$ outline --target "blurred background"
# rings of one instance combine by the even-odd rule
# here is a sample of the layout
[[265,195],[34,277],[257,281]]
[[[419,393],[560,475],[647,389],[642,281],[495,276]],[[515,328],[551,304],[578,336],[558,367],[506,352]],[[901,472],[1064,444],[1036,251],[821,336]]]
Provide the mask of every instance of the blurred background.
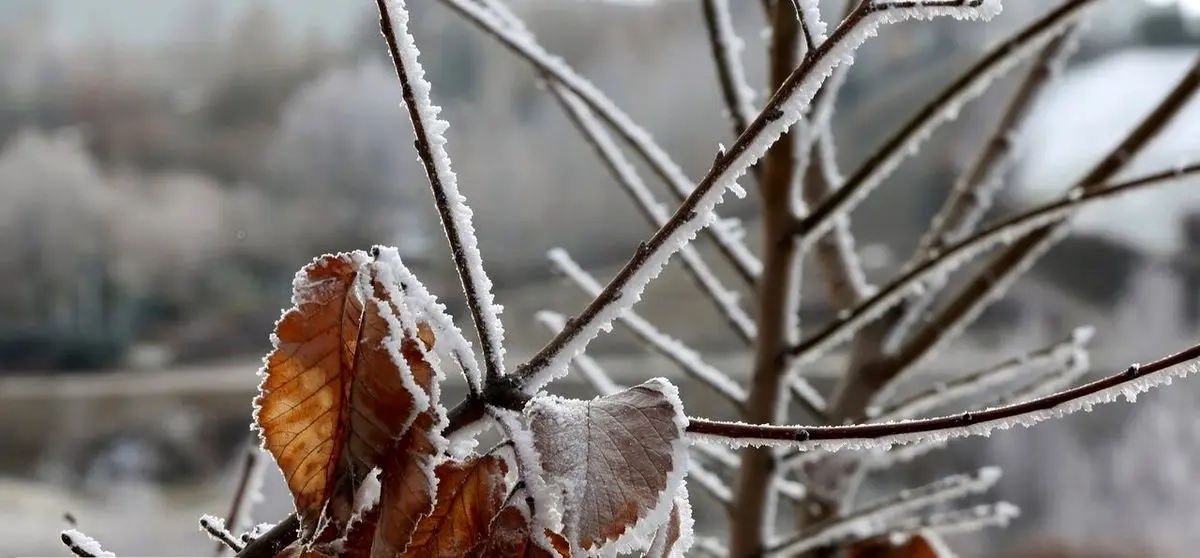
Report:
[[[391,244],[462,319],[461,300],[380,35],[372,2],[304,0],[0,0],[0,276],[0,391],[0,555],[63,555],[57,536],[67,514],[118,555],[196,555],[214,548],[196,528],[199,513],[225,514],[249,440],[249,405],[272,324],[288,301],[293,272],[319,253]],[[650,229],[522,63],[436,2],[413,1],[413,31],[450,129],[449,146],[506,319],[512,360],[536,350],[549,336],[532,318],[539,308],[573,313],[586,299],[551,274],[544,253],[558,245],[606,280]],[[1014,528],[962,538],[963,556],[992,555],[1042,541],[1075,545],[1118,545],[1160,556],[1184,556],[1200,539],[1200,418],[1200,386],[1191,381],[1168,391],[1034,429],[960,443],[894,472],[896,485],[994,462],[1006,468],[999,494],[1025,510]],[[957,344],[922,373],[955,375],[1059,339],[1077,325],[1094,324],[1093,370],[1100,374],[1190,345],[1200,321],[1200,183],[1194,180],[1099,206],[1079,218],[1075,235],[1055,249]],[[1118,141],[1165,94],[1200,50],[1200,3],[1110,0],[1099,11],[1064,77],[1046,93],[1022,139],[1023,155],[999,201],[998,215],[1053,198]],[[705,172],[717,142],[730,142],[697,1],[669,0],[647,7],[558,0],[519,0],[512,3],[545,45],[591,79],[656,136],[691,177]],[[863,48],[838,105],[839,160],[848,172],[982,50],[1046,9],[1045,1],[1007,0],[1003,16],[988,26],[940,21],[894,26]],[[1006,79],[949,125],[853,215],[859,248],[873,278],[887,278],[905,261],[960,171],[1002,110],[1014,80]],[[673,266],[649,291],[640,313],[735,374],[744,376],[749,356]],[[1200,157],[1200,102],[1194,102],[1128,173],[1157,170]],[[675,373],[618,331],[594,344],[596,355],[624,382]],[[763,83],[763,23],[758,2],[732,2],[753,83]],[[256,520],[280,520],[291,504],[271,464]],[[751,247],[758,247],[754,193],[721,211],[746,223]],[[831,318],[816,279],[805,282],[805,320]],[[694,414],[727,414],[720,401],[685,384]],[[834,375],[846,355],[834,354],[814,375]],[[567,383],[564,392],[586,396],[586,387]],[[698,520],[716,517],[716,509],[697,509]]]

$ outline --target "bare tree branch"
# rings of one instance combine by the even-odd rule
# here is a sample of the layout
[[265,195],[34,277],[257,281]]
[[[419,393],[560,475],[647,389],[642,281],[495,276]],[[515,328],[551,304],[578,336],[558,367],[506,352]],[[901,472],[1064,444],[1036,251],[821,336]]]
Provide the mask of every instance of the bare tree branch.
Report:
[[938,277],[950,272],[986,250],[1039,230],[1047,224],[1057,222],[1086,206],[1120,195],[1185,177],[1200,172],[1200,164],[1192,164],[1140,177],[1118,184],[1087,189],[1086,193],[1050,203],[1016,215],[984,228],[975,234],[946,248],[937,257],[902,274],[843,317],[802,342],[789,352],[802,363],[811,363],[835,346],[849,339],[856,331],[899,303],[906,296],[919,293],[928,279]]
[[[670,218],[666,208],[655,199],[630,162],[623,156],[606,131],[596,122],[591,113],[577,97],[556,82],[551,81],[548,88],[567,114],[612,173],[619,184],[630,196],[650,223],[657,228],[663,226]],[[754,321],[739,305],[738,294],[724,286],[704,261],[697,250],[690,245],[680,248],[679,255],[685,269],[697,285],[714,304],[741,340],[748,345],[753,345],[756,334]]]
[[[740,137],[756,114],[753,104],[754,91],[748,84],[740,57],[745,43],[736,35],[730,13],[728,0],[702,0],[702,9],[710,46],[712,51],[722,95],[725,102],[735,138]],[[756,174],[760,171],[756,165],[753,169]]]
[[[458,189],[456,176],[450,168],[450,159],[445,149],[443,133],[449,124],[437,118],[440,109],[429,103],[429,85],[423,75],[424,71],[416,60],[406,60],[400,42],[411,43],[412,39],[407,30],[408,15],[402,4],[394,10],[389,10],[389,5],[397,0],[376,0],[381,15],[380,24],[401,85],[404,102],[412,122],[416,137],[415,146],[426,173],[438,212],[450,246],[452,257],[466,296],[467,304],[480,339],[486,365],[487,382],[495,382],[505,374],[504,364],[503,329],[491,292],[492,283],[484,271],[469,208]],[[482,393],[481,380],[467,373],[468,381],[473,393]],[[465,372],[470,372],[474,355],[463,355]]]
[[[746,400],[745,390],[725,373],[704,361],[698,353],[681,342],[661,332],[653,325],[630,309],[618,318],[618,322],[626,326],[633,334],[650,348],[668,359],[682,371],[701,383],[708,386],[739,409],[744,407]],[[575,263],[566,252],[560,249],[551,250],[550,258],[557,269],[590,296],[598,296],[602,291],[602,287],[594,278]]]
[[[1022,128],[1042,90],[1060,73],[1067,59],[1076,49],[1081,26],[1073,24],[1041,50],[1025,78],[1011,99],[990,138],[955,183],[950,196],[932,222],[930,230],[925,234],[909,262],[909,266],[916,265],[950,244],[971,233],[991,206],[996,193],[1004,185],[1004,173],[1011,167],[1016,155],[1015,137]],[[923,296],[915,298],[905,305],[903,313],[889,329],[889,338],[885,343],[885,352],[892,352],[933,301],[935,295],[944,285],[932,285]]]
[[[851,210],[893,172],[902,161],[941,124],[955,117],[960,106],[965,102],[982,94],[994,79],[1013,67],[1034,48],[1058,36],[1066,26],[1077,20],[1097,0],[1070,0],[1008,40],[999,44],[970,69],[927,104],[877,151],[867,158],[835,193],[797,224],[796,232],[807,246],[833,226],[834,218]],[[870,12],[881,8],[881,4],[866,2],[859,7]],[[900,3],[887,3],[882,6],[894,6]]]
[[200,518],[199,522],[201,529],[207,533],[210,537],[218,542],[219,547],[218,552],[218,557],[227,548],[237,552],[242,550],[244,546],[230,531],[226,526],[225,521],[220,518],[206,515]]
[[71,553],[80,558],[109,558],[114,556],[113,553],[104,551],[99,544],[93,539],[75,529],[71,529],[61,532],[61,540]]
[[687,431],[700,440],[713,439],[737,445],[762,445],[791,446],[800,449],[865,449],[932,440],[938,440],[985,434],[997,429],[1006,429],[1018,425],[1027,427],[1042,421],[1118,400],[1122,395],[1130,402],[1139,394],[1195,372],[1197,367],[1190,362],[1200,357],[1200,344],[1144,365],[1135,364],[1125,370],[1096,381],[1033,400],[985,410],[950,416],[896,422],[841,426],[784,426],[713,421],[699,418],[691,418]]
[[[447,5],[532,65],[548,79],[552,79],[576,95],[599,117],[630,145],[681,201],[689,197],[694,183],[656,142],[650,134],[619,108],[588,80],[574,71],[561,60],[545,51],[527,31],[521,34],[513,34],[510,23],[506,23],[468,0],[441,0]],[[761,272],[761,264],[740,239],[740,235],[732,229],[730,223],[714,215],[714,226],[708,228],[706,233],[746,283],[753,286]]]
[[[918,330],[908,342],[903,345],[894,358],[900,369],[911,367],[957,336],[983,309],[987,303],[999,297],[1016,278],[1035,260],[1064,236],[1069,231],[1069,223],[1060,219],[1050,223],[1018,241],[994,257],[963,286],[935,317]],[[1067,193],[1068,200],[1094,191],[1124,168],[1127,163],[1140,152],[1166,127],[1200,87],[1200,55],[1163,101],[1100,162]]]

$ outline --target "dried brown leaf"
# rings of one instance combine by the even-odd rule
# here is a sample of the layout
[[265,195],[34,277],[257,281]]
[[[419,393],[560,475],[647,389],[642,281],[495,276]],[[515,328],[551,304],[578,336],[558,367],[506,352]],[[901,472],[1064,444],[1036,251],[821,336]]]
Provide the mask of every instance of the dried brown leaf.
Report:
[[433,440],[440,436],[434,429],[443,422],[438,407],[420,414],[405,435],[383,458],[380,489],[380,515],[371,554],[375,558],[392,558],[404,554],[420,520],[433,511],[435,503],[435,490],[434,477],[440,445]]
[[622,548],[626,536],[648,537],[668,519],[675,491],[681,484],[687,465],[687,451],[684,433],[687,423],[675,386],[662,379],[655,379],[614,394],[587,401],[572,400],[550,396],[535,397],[527,409],[528,422],[545,480],[555,490],[563,492],[563,533],[572,544],[589,552],[617,540]]
[[501,510],[508,488],[505,478],[508,468],[502,459],[492,456],[483,456],[464,462],[446,462],[438,466],[436,473],[438,480],[436,505],[432,513],[422,518],[411,538],[406,557],[462,557],[487,540],[491,521]]
[[517,504],[511,504],[503,508],[491,522],[487,540],[468,555],[472,558],[504,557],[509,558],[571,558],[570,544],[561,535],[544,529],[544,537],[548,544],[533,539],[531,522],[527,510]]
[[321,256],[299,272],[293,284],[293,305],[278,322],[273,340],[275,347],[266,360],[260,392],[255,401],[255,421],[266,449],[274,456],[284,474],[304,530],[311,534],[327,504],[337,496],[335,520],[345,520],[347,501],[360,477],[379,463],[384,453],[401,437],[417,413],[437,403],[432,400],[433,370],[426,361],[417,338],[428,348],[433,344],[432,334],[424,323],[407,332],[397,318],[400,311],[388,295],[389,289],[375,280],[375,265],[364,251]]
[[940,556],[934,545],[921,535],[913,535],[900,544],[894,544],[890,537],[884,536],[855,543],[846,549],[846,558],[939,558]]

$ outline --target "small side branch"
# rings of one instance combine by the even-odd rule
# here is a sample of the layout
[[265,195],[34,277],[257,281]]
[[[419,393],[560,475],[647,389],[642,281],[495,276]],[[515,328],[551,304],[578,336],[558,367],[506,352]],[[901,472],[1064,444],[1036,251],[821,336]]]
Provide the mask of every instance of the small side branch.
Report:
[[61,532],[61,539],[63,543],[73,555],[82,558],[113,558],[116,556],[111,552],[105,551],[97,541],[79,531],[74,529]]
[[[619,184],[634,201],[648,221],[655,227],[661,227],[671,218],[663,205],[656,200],[633,166],[624,156],[608,134],[578,97],[557,83],[550,81],[549,88],[568,116],[612,173]],[[756,336],[756,327],[754,321],[739,305],[738,294],[724,286],[704,261],[696,249],[689,245],[681,248],[679,254],[685,269],[700,289],[706,294],[742,341],[748,345],[752,345]]]
[[199,522],[200,528],[219,544],[219,548],[218,557],[227,548],[237,552],[243,550],[244,546],[226,527],[225,521],[218,517],[206,515],[200,518]]
[[[952,119],[964,103],[981,95],[992,81],[1015,66],[1031,50],[1061,34],[1064,28],[1077,20],[1097,0],[1070,0],[1008,40],[996,46],[974,66],[927,104],[877,151],[866,159],[848,179],[842,187],[797,224],[796,232],[805,245],[813,242],[833,226],[835,218],[851,210],[887,178],[909,154],[913,152],[939,125]],[[902,3],[866,2],[860,5],[873,13],[888,6],[898,6]]]
[[[514,29],[515,16],[507,15],[496,16],[469,0],[441,0],[449,7],[463,16],[530,64],[547,79],[558,83],[576,95],[602,120],[614,130],[669,187],[679,200],[686,200],[692,192],[694,182],[685,175],[680,167],[653,138],[649,132],[640,126],[588,80],[576,72],[560,59],[547,52],[526,29]],[[706,229],[707,234],[747,284],[753,287],[761,271],[761,263],[742,241],[739,234],[727,222],[714,215],[715,225]],[[743,190],[733,182],[730,189],[740,196]],[[497,5],[499,0],[491,0],[490,4]]]
[[995,467],[986,467],[973,474],[952,475],[922,486],[905,490],[865,505],[850,513],[830,519],[778,545],[769,551],[770,555],[791,556],[824,546],[868,539],[888,532],[896,523],[911,524],[922,519],[903,517],[907,514],[939,503],[957,499],[970,494],[983,492],[991,488],[1000,479],[1000,469]]
[[1033,400],[985,410],[919,420],[847,426],[782,426],[713,421],[699,418],[691,419],[687,430],[699,441],[707,439],[742,446],[788,446],[804,449],[824,448],[829,450],[886,448],[893,445],[987,434],[997,429],[1007,429],[1018,425],[1027,427],[1047,419],[1060,417],[1081,410],[1089,410],[1095,405],[1117,401],[1122,397],[1131,402],[1141,393],[1194,373],[1198,367],[1190,361],[1200,358],[1200,344],[1145,365],[1133,365],[1123,371],[1099,380]]
[[[394,64],[416,137],[415,146],[426,173],[473,321],[480,339],[486,365],[487,382],[494,382],[505,374],[504,366],[503,329],[491,290],[493,285],[484,270],[475,232],[471,219],[472,214],[457,186],[457,177],[450,167],[450,158],[446,150],[444,133],[450,124],[438,118],[440,108],[432,104],[430,97],[430,85],[418,60],[413,38],[407,29],[409,16],[402,0],[377,0],[381,28]],[[472,367],[474,355],[463,355],[464,371],[475,370],[467,379],[473,394],[482,393],[483,385],[476,365]]]
[[938,278],[955,270],[985,251],[1034,233],[1071,215],[1089,205],[1127,193],[1200,173],[1200,164],[1191,164],[1139,177],[1118,184],[1089,188],[1075,195],[1030,210],[1000,221],[959,242],[947,247],[939,256],[900,275],[842,318],[814,334],[788,352],[801,363],[811,363],[834,347],[846,341],[864,326],[901,302],[905,297],[920,294],[928,280]]
[[[630,309],[617,319],[650,348],[668,359],[682,371],[711,388],[739,408],[745,404],[746,398],[745,390],[736,382],[723,372],[704,361],[696,352],[679,341],[666,335]],[[603,288],[595,279],[575,263],[566,252],[560,249],[550,251],[550,258],[557,269],[590,296],[599,296]]]
[[702,0],[702,9],[710,46],[714,60],[723,98],[726,105],[735,138],[741,136],[757,112],[753,107],[754,90],[748,83],[741,60],[741,53],[745,43],[736,35],[733,25],[728,0]]

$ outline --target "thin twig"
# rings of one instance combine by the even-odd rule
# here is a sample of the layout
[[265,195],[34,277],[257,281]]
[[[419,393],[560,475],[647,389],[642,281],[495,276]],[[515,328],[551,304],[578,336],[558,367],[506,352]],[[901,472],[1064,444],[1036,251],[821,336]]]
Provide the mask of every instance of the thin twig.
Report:
[[1126,182],[1094,189],[1090,188],[1086,193],[1046,204],[1003,220],[982,229],[970,237],[949,246],[937,257],[900,275],[842,318],[803,341],[788,352],[803,363],[811,363],[833,347],[849,338],[857,330],[900,302],[905,296],[921,289],[923,280],[950,272],[983,251],[1037,230],[1049,223],[1056,222],[1089,205],[1137,190],[1160,185],[1165,182],[1200,173],[1200,164],[1192,164],[1135,178]]
[[[733,137],[740,137],[756,114],[753,105],[754,90],[748,85],[741,59],[741,52],[745,44],[734,30],[728,0],[702,0],[702,12],[722,94],[733,130]],[[755,176],[759,176],[761,169],[756,165],[751,168]]]
[[[650,134],[610,100],[592,83],[569,67],[560,59],[550,54],[527,32],[513,34],[510,24],[467,0],[441,0],[449,7],[460,14],[529,63],[538,71],[574,93],[624,140],[670,188],[673,194],[682,201],[689,197],[694,183],[657,143]],[[714,215],[714,225],[705,231],[746,284],[754,286],[761,271],[761,264],[727,222]]]
[[1016,425],[1029,426],[1050,418],[1058,417],[1099,404],[1112,402],[1123,396],[1131,402],[1138,394],[1196,372],[1196,364],[1188,364],[1200,357],[1200,344],[1144,365],[1133,365],[1123,371],[1093,382],[1033,400],[980,411],[940,417],[897,422],[842,426],[786,426],[722,422],[699,418],[691,418],[687,431],[701,440],[711,438],[740,445],[775,445],[792,446],[804,449],[823,448],[835,451],[841,449],[865,449],[918,442],[933,439],[946,439],[985,434],[997,429],[1005,429]]
[[[997,192],[1004,185],[1004,173],[1010,168],[1016,157],[1016,137],[1031,114],[1035,103],[1044,89],[1061,71],[1067,59],[1076,49],[1081,26],[1073,24],[1041,50],[1025,78],[1009,101],[1005,111],[989,139],[956,181],[948,198],[933,220],[930,229],[922,238],[908,265],[913,266],[930,257],[949,244],[971,233],[991,206]],[[934,285],[923,295],[909,301],[890,327],[885,352],[892,352],[933,301],[934,295],[945,285]]]
[[[237,552],[243,550],[244,546],[230,531],[226,526],[225,522],[219,518],[206,515],[200,518],[199,522],[201,529],[205,531],[210,537],[217,541],[221,551],[227,548]],[[223,552],[218,552],[218,557],[219,555]]]
[[[746,394],[744,388],[722,371],[704,361],[697,352],[679,341],[661,332],[652,324],[630,309],[618,318],[618,322],[624,325],[640,340],[653,350],[668,359],[682,371],[694,379],[709,387],[740,409],[746,404]],[[587,294],[594,297],[599,295],[602,289],[598,281],[584,270],[563,250],[555,249],[550,252],[550,258],[556,268]]]
[[[1000,297],[1011,283],[1038,258],[1069,231],[1069,223],[1059,219],[1021,239],[993,258],[967,282],[937,315],[916,332],[899,350],[894,359],[901,369],[911,367],[936,351],[937,347],[954,339],[981,312],[988,302]],[[1162,102],[1101,161],[1066,194],[1068,199],[1094,191],[1124,168],[1128,162],[1145,148],[1174,118],[1200,88],[1200,55]]]
[[[812,250],[819,272],[825,281],[831,304],[837,310],[852,308],[864,299],[871,289],[864,272],[861,260],[856,253],[848,215],[841,215],[836,218],[832,229],[817,240]],[[843,184],[834,159],[831,130],[814,131],[820,135],[812,145],[805,171],[801,178],[801,188],[806,206],[813,207],[818,206]]]
[[[619,184],[634,201],[648,221],[657,228],[662,226],[671,218],[664,206],[656,200],[631,163],[624,157],[607,132],[596,121],[591,113],[578,97],[557,83],[550,81],[549,88],[571,120],[612,173]],[[697,285],[714,304],[741,340],[748,345],[753,344],[756,335],[755,322],[739,305],[738,294],[724,286],[692,245],[681,247],[679,255],[685,269]]]
[[[1015,36],[993,48],[970,69],[929,102],[878,150],[867,158],[835,193],[797,224],[796,231],[805,245],[813,242],[833,226],[834,218],[851,210],[888,176],[913,151],[912,147],[925,140],[936,127],[956,116],[956,108],[966,101],[982,94],[994,78],[1015,66],[1030,48],[1055,37],[1097,0],[1071,0],[1024,29]],[[878,9],[880,5],[868,2],[860,5],[860,9]],[[853,20],[855,11],[846,20]]]
[[[416,136],[415,146],[426,173],[464,292],[467,304],[481,342],[486,368],[486,381],[492,384],[505,374],[503,340],[503,329],[491,292],[492,283],[484,271],[470,212],[457,186],[457,177],[450,168],[450,159],[445,150],[443,132],[448,125],[437,117],[439,109],[429,103],[429,85],[417,60],[405,58],[413,49],[407,27],[408,16],[403,0],[377,0],[381,28],[396,70],[403,96]],[[468,381],[473,393],[481,393],[483,388],[479,380],[468,375]],[[401,42],[406,43],[407,49],[401,49]]]
[[61,533],[61,540],[71,553],[80,558],[112,558],[115,554],[103,550],[99,543],[90,537],[75,529],[69,529]]
[[[252,504],[251,499],[256,497],[254,493],[261,480],[259,479],[264,469],[260,467],[261,457],[256,444],[251,443],[247,451],[230,510],[226,517],[226,523],[231,530],[237,531],[245,515],[245,523],[250,523],[249,509]],[[219,557],[223,555],[226,548],[232,548],[235,552],[240,550],[241,545],[232,545],[222,540],[217,546],[214,554]]]

